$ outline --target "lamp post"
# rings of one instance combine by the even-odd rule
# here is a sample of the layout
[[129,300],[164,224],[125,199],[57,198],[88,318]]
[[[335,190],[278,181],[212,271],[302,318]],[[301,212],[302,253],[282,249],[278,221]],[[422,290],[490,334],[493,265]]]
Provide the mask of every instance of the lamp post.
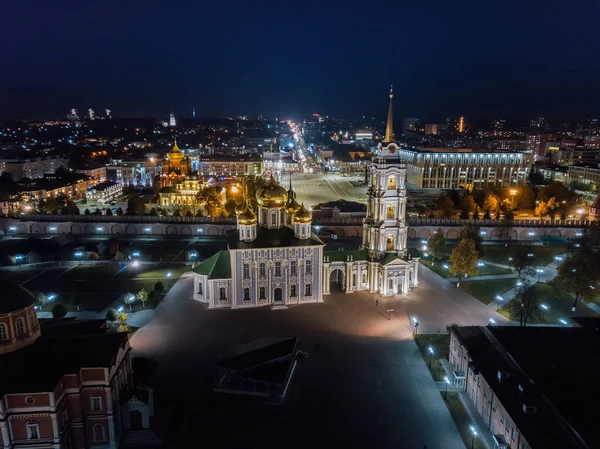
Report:
[[474,442],[476,435],[477,437],[477,432],[474,426],[470,426],[470,428],[472,435],[472,440],[471,449],[474,449]]
[[540,307],[542,311],[542,319],[544,319],[544,312],[548,310],[550,308],[545,304],[540,304]]
[[445,385],[445,391],[444,398],[447,402],[447,396],[448,386],[450,382],[447,376],[444,377]]
[[167,272],[166,275],[166,276],[169,280],[169,288],[173,287],[172,286],[171,276],[171,272]]
[[387,308],[388,316],[388,321],[392,320],[391,319],[391,312],[395,311],[394,310],[393,308],[389,308],[388,310]]
[[540,277],[541,273],[545,272],[544,271],[543,269],[537,268],[536,271],[538,275],[537,282],[539,283],[540,281]]
[[416,341],[418,337],[418,329],[419,321],[415,318],[413,318],[414,329],[414,337]]
[[430,346],[428,347],[429,357],[429,367],[431,370],[432,358],[432,357],[434,353],[434,349]]
[[514,209],[514,198],[517,193],[517,190],[515,189],[510,189],[511,201],[511,209]]
[[479,276],[481,276],[481,267],[485,265],[484,264],[483,262],[478,262],[477,266],[478,265],[479,272]]

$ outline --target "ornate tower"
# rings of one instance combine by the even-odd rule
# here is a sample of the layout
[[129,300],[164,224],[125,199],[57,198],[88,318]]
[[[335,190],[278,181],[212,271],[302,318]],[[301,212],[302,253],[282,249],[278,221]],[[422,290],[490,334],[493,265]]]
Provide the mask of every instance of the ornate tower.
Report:
[[369,258],[374,259],[381,259],[387,251],[403,257],[406,253],[407,229],[405,220],[406,208],[406,191],[405,186],[406,166],[399,156],[399,147],[393,140],[392,102],[393,92],[390,88],[390,101],[384,141],[380,143],[369,167],[368,178],[368,201],[367,214],[363,226],[363,247],[369,250]]
[[271,229],[277,229],[285,225],[285,208],[287,201],[287,193],[285,189],[276,182],[272,175],[266,185],[258,189],[256,193],[256,197],[258,205],[258,225]]
[[304,240],[310,238],[311,234],[312,219],[312,215],[305,207],[303,203],[299,210],[294,214],[292,219],[294,228],[295,236],[300,239]]

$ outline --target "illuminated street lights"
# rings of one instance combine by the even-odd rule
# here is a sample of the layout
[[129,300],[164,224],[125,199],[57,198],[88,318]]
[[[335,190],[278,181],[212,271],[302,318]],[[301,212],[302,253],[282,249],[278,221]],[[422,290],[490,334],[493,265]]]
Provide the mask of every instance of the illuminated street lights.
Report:
[[173,274],[170,272],[168,272],[167,271],[166,276],[169,280],[169,288],[173,287],[172,286],[171,275]]
[[540,276],[543,272],[544,274],[544,270],[540,268],[538,268],[537,267],[536,272],[538,274],[538,278],[537,281],[540,282]]
[[511,209],[514,209],[514,198],[517,193],[517,190],[515,189],[510,189],[511,201]]
[[392,320],[391,319],[391,312],[395,311],[394,310],[393,308],[389,308],[388,310],[387,308],[388,316],[388,321]]
[[472,434],[472,440],[471,449],[474,449],[474,442],[475,438],[477,435],[478,434],[477,431],[474,426],[470,426],[470,430]]
[[413,318],[414,330],[414,335],[415,341],[418,337],[418,331],[419,321],[415,318]]
[[544,312],[549,310],[549,307],[545,304],[540,304],[540,307],[542,311],[542,319],[544,319]]
[[445,390],[444,399],[447,400],[447,396],[448,386],[450,383],[450,382],[447,376],[444,377],[445,385]]
[[479,272],[479,276],[481,276],[481,267],[485,266],[484,265],[484,263],[482,262],[478,262],[477,267],[478,265]]
[[430,346],[428,347],[429,357],[429,368],[431,368],[432,361],[432,357],[434,353],[434,350],[432,346]]

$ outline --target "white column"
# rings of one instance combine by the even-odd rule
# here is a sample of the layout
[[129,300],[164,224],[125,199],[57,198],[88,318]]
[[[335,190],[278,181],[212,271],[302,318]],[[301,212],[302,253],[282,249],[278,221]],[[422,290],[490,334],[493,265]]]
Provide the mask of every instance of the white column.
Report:
[[114,416],[108,416],[109,438],[109,449],[116,449],[116,440],[115,442],[116,437],[114,420]]

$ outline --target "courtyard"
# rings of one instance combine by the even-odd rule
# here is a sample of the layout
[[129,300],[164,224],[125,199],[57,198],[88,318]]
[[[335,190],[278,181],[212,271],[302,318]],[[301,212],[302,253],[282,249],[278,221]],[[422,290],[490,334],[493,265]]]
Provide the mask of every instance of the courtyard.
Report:
[[[413,318],[419,317],[419,332],[444,333],[446,324],[457,322],[465,324],[486,324],[492,315],[499,321],[506,320],[445,280],[424,269],[422,286],[407,297],[384,298],[364,292],[348,294],[339,291],[327,296],[323,304],[312,304],[274,311],[267,308],[235,310],[207,310],[204,305],[192,299],[192,278],[183,278],[177,282],[156,310],[152,321],[135,334],[131,341],[135,356],[146,356],[158,360],[157,398],[159,406],[171,410],[169,443],[178,447],[199,434],[219,447],[270,447],[284,445],[291,447],[389,447],[464,448],[460,436],[412,337],[414,331]],[[299,349],[309,352],[308,360],[300,360],[284,402],[281,406],[262,405],[212,393],[210,367],[216,361],[231,356],[237,347],[257,339],[271,337],[299,337]]]

